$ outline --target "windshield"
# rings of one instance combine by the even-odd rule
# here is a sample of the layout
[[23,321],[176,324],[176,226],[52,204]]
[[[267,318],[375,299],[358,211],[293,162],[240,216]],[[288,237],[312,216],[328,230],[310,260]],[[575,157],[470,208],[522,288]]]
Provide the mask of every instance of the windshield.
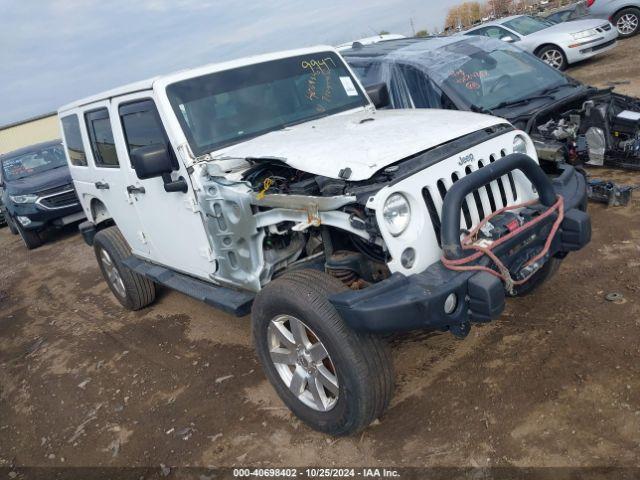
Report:
[[528,16],[521,16],[505,22],[502,24],[521,35],[526,36],[550,27],[554,23],[547,20],[538,19]]
[[[368,85],[383,82],[389,86],[392,105],[396,108],[421,107],[450,108],[452,101],[458,108],[467,110],[474,107],[490,110],[503,103],[538,95],[557,87],[572,85],[567,77],[530,54],[514,46],[502,41],[479,36],[471,36],[462,38],[432,38],[399,49],[384,56],[375,58],[359,56],[357,51],[349,52],[346,57],[359,75],[364,85]],[[415,99],[427,98],[432,100],[422,103]],[[415,81],[418,74],[422,77],[422,81]]]
[[66,159],[62,145],[55,145],[40,150],[2,159],[2,164],[3,176],[6,181],[10,181],[26,177],[44,172],[66,165]]
[[194,152],[198,155],[294,124],[367,105],[368,100],[353,79],[339,56],[331,52],[321,52],[312,54],[276,60],[211,74],[178,82],[167,87],[168,98]]
[[483,49],[478,48],[479,45],[461,44],[453,45],[456,54],[466,53],[464,60],[439,65],[440,69],[434,77],[442,79],[442,89],[463,100],[468,107],[475,106],[490,110],[503,103],[523,99],[562,85],[568,85],[569,81],[565,76],[528,53],[498,40],[488,40]]

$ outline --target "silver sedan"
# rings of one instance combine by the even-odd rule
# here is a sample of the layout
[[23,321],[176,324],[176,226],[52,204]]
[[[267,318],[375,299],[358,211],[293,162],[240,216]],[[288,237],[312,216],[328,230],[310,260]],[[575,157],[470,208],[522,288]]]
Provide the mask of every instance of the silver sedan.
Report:
[[525,15],[507,17],[478,26],[467,31],[463,35],[480,35],[500,39],[507,42],[513,43],[537,56],[554,68],[563,70],[569,65],[607,51],[615,47],[617,42],[618,32],[608,20],[592,19],[579,20],[557,24],[541,19]]

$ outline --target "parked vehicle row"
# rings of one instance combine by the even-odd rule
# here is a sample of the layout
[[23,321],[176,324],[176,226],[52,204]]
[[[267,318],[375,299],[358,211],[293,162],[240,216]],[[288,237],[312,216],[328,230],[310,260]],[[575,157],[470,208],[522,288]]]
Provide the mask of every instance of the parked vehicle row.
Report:
[[499,39],[506,42],[515,43],[522,49],[532,53],[554,68],[562,71],[572,64],[589,58],[612,49],[616,46],[618,32],[607,20],[585,19],[557,24],[547,20],[526,15],[518,15],[499,19],[468,30],[463,35],[477,35]]
[[500,117],[449,110],[383,110],[390,100],[384,85],[366,90],[337,51],[330,47],[314,47],[201,67],[130,85],[69,104],[58,110],[68,163],[87,220],[80,227],[113,294],[126,309],[138,310],[154,302],[156,283],[168,286],[238,316],[251,312],[255,348],[266,375],[281,399],[300,419],[319,431],[335,435],[354,434],[382,414],[392,398],[394,381],[392,364],[382,334],[419,329],[437,329],[465,337],[474,323],[485,323],[501,315],[506,297],[527,294],[552,276],[568,253],[583,248],[591,238],[584,177],[568,164],[559,165],[560,175],[552,181],[539,166],[535,146],[528,134]]

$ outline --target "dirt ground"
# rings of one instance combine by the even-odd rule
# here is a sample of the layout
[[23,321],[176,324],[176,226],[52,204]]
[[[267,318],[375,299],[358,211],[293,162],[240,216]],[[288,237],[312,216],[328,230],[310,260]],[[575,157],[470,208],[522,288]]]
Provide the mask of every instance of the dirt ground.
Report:
[[[5,227],[0,232],[0,465],[59,466],[309,466],[601,466],[640,467],[640,195],[639,191],[630,205],[622,209],[591,205],[594,238],[586,250],[568,257],[556,277],[532,296],[510,301],[500,320],[474,329],[463,342],[448,334],[411,334],[392,341],[398,386],[392,405],[383,417],[355,438],[332,439],[311,430],[292,417],[267,383],[250,346],[250,320],[231,318],[179,293],[162,290],[155,305],[134,314],[121,309],[101,277],[93,254],[73,228],[58,234],[43,247],[30,253]],[[577,78],[602,86],[615,78],[622,91],[640,96],[640,61],[639,37],[622,43],[613,53],[570,71]],[[640,183],[640,174],[597,169],[593,175],[626,183]],[[606,293],[621,292],[625,298],[617,304],[605,300]]]

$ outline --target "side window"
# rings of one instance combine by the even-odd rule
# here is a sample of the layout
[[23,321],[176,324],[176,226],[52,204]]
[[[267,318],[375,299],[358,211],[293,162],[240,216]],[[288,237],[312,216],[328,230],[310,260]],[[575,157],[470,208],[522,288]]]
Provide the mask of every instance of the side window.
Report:
[[378,63],[373,62],[369,63],[362,63],[350,64],[351,67],[365,87],[373,85],[381,82],[382,80],[380,64]]
[[487,28],[486,27],[484,28],[480,28],[466,33],[464,34],[469,36],[471,35],[480,36],[487,36],[486,32]]
[[116,151],[115,144],[110,122],[108,110],[103,108],[85,113],[85,121],[93,155],[96,166],[103,167],[118,167],[119,163]]
[[[121,105],[119,108],[119,112],[129,155],[136,148],[149,145],[160,144],[168,146],[171,153],[172,149],[170,147],[168,138],[162,125],[155,105],[153,101],[149,99],[141,100]],[[176,168],[178,167],[175,158],[173,160]]]
[[442,101],[442,93],[440,89],[422,72],[410,66],[401,65],[401,70],[407,87],[413,101],[414,108],[443,108]]
[[67,146],[67,151],[69,158],[71,164],[75,166],[87,166],[87,160],[80,130],[79,121],[77,115],[73,114],[65,117],[61,119],[65,141]]
[[509,32],[499,27],[489,27],[486,29],[486,33],[485,35],[491,38],[501,39],[502,38],[506,36],[508,36],[515,37]]

